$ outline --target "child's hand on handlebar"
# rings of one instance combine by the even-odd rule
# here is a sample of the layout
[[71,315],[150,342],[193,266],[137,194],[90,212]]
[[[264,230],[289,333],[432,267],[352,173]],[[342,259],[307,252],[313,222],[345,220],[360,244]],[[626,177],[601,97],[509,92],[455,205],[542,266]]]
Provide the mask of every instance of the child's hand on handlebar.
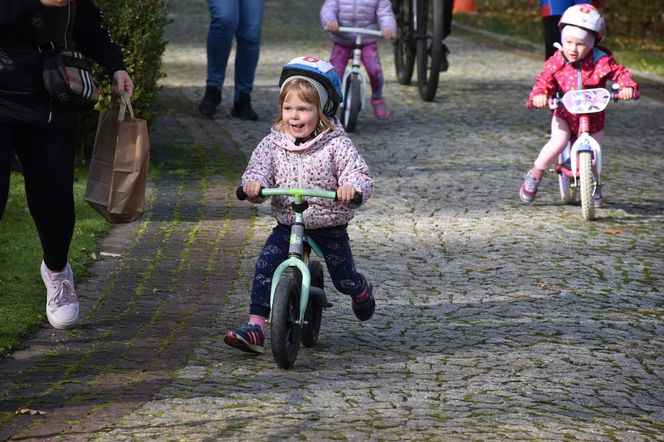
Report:
[[630,87],[626,87],[621,89],[618,91],[618,98],[621,100],[630,100],[634,98],[634,88]]
[[394,30],[391,28],[383,28],[382,31],[383,37],[386,39],[391,40],[394,36]]
[[537,108],[541,108],[547,106],[548,104],[548,99],[547,95],[543,94],[541,94],[533,97],[531,101],[533,107]]
[[341,185],[337,190],[337,197],[338,201],[347,204],[353,201],[356,193],[356,189],[352,186],[348,185]]
[[260,197],[260,192],[262,187],[259,181],[251,181],[246,183],[241,187],[246,194],[248,198],[256,198]]
[[335,33],[338,32],[339,27],[339,23],[336,21],[331,21],[327,23],[326,28],[329,32]]

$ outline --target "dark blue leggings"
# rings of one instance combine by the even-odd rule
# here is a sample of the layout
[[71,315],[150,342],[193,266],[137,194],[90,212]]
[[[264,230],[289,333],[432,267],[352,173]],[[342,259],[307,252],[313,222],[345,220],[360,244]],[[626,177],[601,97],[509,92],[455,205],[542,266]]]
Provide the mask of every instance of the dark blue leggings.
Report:
[[[339,292],[352,296],[360,294],[365,288],[365,279],[363,275],[356,271],[347,233],[347,225],[332,227],[306,230],[306,235],[314,240],[324,255],[330,277],[335,287]],[[290,232],[290,226],[278,224],[267,239],[261,254],[257,261],[251,296],[250,314],[268,317],[270,310],[270,295],[272,278],[276,269],[288,256]]]

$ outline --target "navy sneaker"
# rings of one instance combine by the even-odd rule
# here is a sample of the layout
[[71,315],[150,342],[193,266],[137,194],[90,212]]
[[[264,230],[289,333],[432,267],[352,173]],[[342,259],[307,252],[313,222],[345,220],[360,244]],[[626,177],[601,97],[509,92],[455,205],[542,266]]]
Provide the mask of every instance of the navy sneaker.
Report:
[[372,293],[373,289],[371,282],[367,282],[367,285],[364,291],[359,295],[352,297],[352,309],[356,317],[361,321],[366,321],[372,318],[375,310],[375,300]]
[[246,352],[261,354],[265,352],[264,341],[264,334],[262,330],[258,325],[252,324],[246,324],[234,330],[228,330],[224,338],[224,342],[228,345]]

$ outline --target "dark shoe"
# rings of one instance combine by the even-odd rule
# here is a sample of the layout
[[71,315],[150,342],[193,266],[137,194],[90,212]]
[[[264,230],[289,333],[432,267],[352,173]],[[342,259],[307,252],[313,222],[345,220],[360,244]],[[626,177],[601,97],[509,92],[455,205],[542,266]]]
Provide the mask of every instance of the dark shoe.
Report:
[[240,95],[238,101],[235,102],[231,110],[231,115],[236,118],[254,121],[258,120],[258,116],[256,112],[252,109],[251,104],[251,99],[249,95]]
[[366,321],[372,318],[375,310],[375,300],[372,293],[373,289],[371,282],[367,282],[365,289],[362,293],[352,298],[352,309],[356,317],[361,321]]
[[216,87],[210,86],[206,86],[205,94],[199,106],[199,110],[202,115],[207,117],[212,118],[215,113],[217,108],[221,102],[221,89]]
[[258,325],[252,324],[246,324],[234,330],[228,330],[224,338],[224,342],[228,345],[246,352],[262,354],[265,350],[264,343],[264,335],[262,330]]

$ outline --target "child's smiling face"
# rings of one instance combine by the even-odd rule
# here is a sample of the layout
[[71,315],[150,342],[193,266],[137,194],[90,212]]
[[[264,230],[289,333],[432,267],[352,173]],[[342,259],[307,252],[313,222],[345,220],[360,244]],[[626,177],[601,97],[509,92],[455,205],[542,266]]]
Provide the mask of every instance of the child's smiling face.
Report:
[[587,45],[587,42],[580,38],[572,36],[566,36],[562,42],[562,49],[565,56],[569,62],[575,62],[584,58],[588,54],[592,47]]
[[284,99],[282,106],[282,120],[286,131],[296,139],[307,140],[311,138],[313,133],[316,128],[319,121],[318,110],[316,104],[307,102],[302,99],[299,94],[293,92],[289,92]]

